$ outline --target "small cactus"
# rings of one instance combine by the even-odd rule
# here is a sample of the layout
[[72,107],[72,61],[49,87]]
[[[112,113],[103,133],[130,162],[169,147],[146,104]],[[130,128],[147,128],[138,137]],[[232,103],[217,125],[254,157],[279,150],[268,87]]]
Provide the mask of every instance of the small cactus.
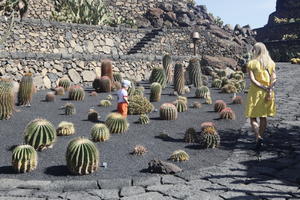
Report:
[[236,88],[233,84],[229,83],[229,84],[224,85],[221,90],[221,92],[226,93],[237,93],[237,89]]
[[163,58],[163,67],[165,71],[167,79],[167,83],[170,84],[171,84],[173,80],[172,71],[172,59],[170,55],[165,55]]
[[227,107],[223,109],[220,113],[220,118],[222,119],[226,119],[235,120],[236,118],[235,112],[229,107]]
[[156,102],[160,101],[161,97],[162,87],[160,83],[155,82],[151,84],[150,100],[150,102]]
[[117,113],[112,113],[108,115],[106,120],[105,123],[106,125],[109,129],[111,133],[123,133],[127,131],[129,126],[129,124],[126,119],[121,114]]
[[110,134],[109,130],[105,124],[99,123],[97,124],[95,124],[91,129],[91,137],[94,142],[103,142],[109,140],[110,136]]
[[174,104],[169,103],[165,103],[161,105],[160,110],[160,118],[163,120],[176,120],[178,115],[178,112],[176,106],[172,105]]
[[64,106],[65,110],[65,115],[72,115],[76,114],[76,109],[74,105],[75,104],[69,103],[68,103]]
[[183,101],[185,104],[188,104],[188,98],[184,96],[178,96],[177,100]]
[[106,98],[106,100],[110,100],[108,101],[114,100],[114,97],[112,95],[108,95]]
[[109,107],[113,104],[108,100],[101,100],[99,106],[104,107]]
[[195,58],[192,58],[189,62],[188,70],[189,74],[190,83],[194,85],[197,88],[201,87],[203,84],[202,79],[202,75],[200,63],[199,59]]
[[227,104],[222,100],[216,100],[214,106],[214,111],[216,112],[220,112],[225,108],[227,107]]
[[18,95],[18,105],[25,106],[30,106],[31,100],[32,100],[32,96],[35,90],[35,85],[34,87],[32,75],[31,73],[28,73],[24,75],[21,80],[20,83]]
[[173,161],[180,161],[180,162],[184,161],[188,161],[190,157],[189,156],[185,151],[181,150],[177,150],[173,152],[169,159]]
[[175,66],[174,77],[174,90],[180,95],[184,94],[185,92],[185,82],[184,69],[182,65],[182,64],[177,63]]
[[178,100],[174,102],[174,104],[176,107],[178,112],[184,112],[188,110],[188,107],[186,103],[184,102],[186,101]]
[[140,155],[138,156],[145,154],[147,152],[148,152],[146,148],[144,146],[140,145],[136,145],[133,150],[131,154],[136,155]]
[[149,124],[150,122],[150,120],[147,114],[141,114],[139,117],[138,122],[141,124]]
[[219,147],[220,143],[220,137],[215,128],[213,127],[206,127],[208,128],[204,128],[199,136],[198,140],[201,146],[205,148],[214,148]]
[[88,113],[88,120],[92,122],[97,122],[99,118],[99,115],[97,111],[93,109],[90,109]]
[[55,93],[53,92],[48,92],[45,97],[45,101],[48,102],[54,102],[56,99]]
[[208,87],[207,86],[203,86],[201,87],[196,89],[195,94],[196,97],[199,98],[206,98],[209,94],[210,96],[210,91]]
[[190,107],[197,109],[198,109],[202,108],[202,104],[199,102],[193,102],[192,106]]
[[150,83],[154,83],[155,82],[160,83],[163,89],[166,87],[167,80],[166,75],[166,74],[163,68],[159,67],[155,67],[155,69],[154,67],[150,76],[150,80],[149,78]]
[[32,146],[28,145],[20,145],[15,148],[14,149],[12,153],[12,166],[16,172],[20,173],[24,173],[32,171],[36,169],[38,162],[38,156],[36,151]]
[[83,138],[74,138],[68,145],[66,154],[66,158],[67,166],[71,173],[80,175],[84,175],[92,173],[96,171],[99,167],[99,152],[97,148],[93,142],[87,139]]
[[36,119],[32,121],[26,126],[24,135],[25,135],[24,139],[26,144],[28,144],[32,146],[37,150],[43,150],[49,148],[51,148],[56,140],[56,131],[54,126],[48,121],[44,119]]
[[60,78],[58,85],[59,87],[63,87],[65,91],[68,91],[71,85],[71,83],[69,79],[67,78],[62,78],[61,80]]
[[222,88],[222,80],[218,79],[214,79],[212,82],[212,87],[214,88],[218,88],[218,89]]
[[72,86],[69,91],[69,99],[72,100],[79,101],[83,101],[85,97],[85,92],[83,88],[81,86],[77,85],[76,86]]
[[235,104],[242,104],[243,102],[243,100],[241,96],[237,96],[233,98],[232,103]]
[[188,128],[185,133],[184,137],[184,141],[187,143],[195,143],[197,142],[197,138],[196,131],[194,128]]
[[74,124],[70,122],[62,121],[58,126],[57,131],[56,129],[57,135],[58,136],[67,136],[75,134],[75,131]]
[[7,119],[9,119],[13,113],[14,109],[14,94],[12,80],[0,79],[0,120]]
[[60,86],[61,87],[56,87],[55,90],[55,95],[61,96],[65,95],[65,91],[64,87]]

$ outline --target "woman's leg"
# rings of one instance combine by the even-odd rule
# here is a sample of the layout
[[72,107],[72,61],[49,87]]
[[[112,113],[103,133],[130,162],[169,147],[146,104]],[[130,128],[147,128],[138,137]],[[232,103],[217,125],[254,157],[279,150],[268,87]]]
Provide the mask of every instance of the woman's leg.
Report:
[[265,117],[260,117],[260,122],[259,131],[259,135],[262,139],[264,136],[264,135],[267,125],[267,118]]
[[256,141],[260,138],[259,129],[259,125],[256,118],[250,118],[250,123],[252,128],[254,132],[256,137]]

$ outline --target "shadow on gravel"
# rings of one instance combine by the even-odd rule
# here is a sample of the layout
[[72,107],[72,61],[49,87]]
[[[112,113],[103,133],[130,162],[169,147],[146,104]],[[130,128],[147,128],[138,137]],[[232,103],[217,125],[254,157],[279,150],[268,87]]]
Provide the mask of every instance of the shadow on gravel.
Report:
[[0,167],[0,174],[19,174],[17,173],[16,173],[12,167],[13,166],[4,166]]
[[46,174],[54,176],[66,176],[70,175],[70,176],[72,175],[69,171],[67,167],[68,166],[62,165],[58,165],[60,166],[53,166],[46,168],[45,173]]

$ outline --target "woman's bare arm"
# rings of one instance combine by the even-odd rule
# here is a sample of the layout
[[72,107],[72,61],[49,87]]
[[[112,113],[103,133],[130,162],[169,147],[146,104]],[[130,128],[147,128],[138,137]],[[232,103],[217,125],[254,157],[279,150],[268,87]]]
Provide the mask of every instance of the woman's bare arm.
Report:
[[267,91],[269,89],[263,85],[255,79],[253,72],[250,70],[249,69],[249,74],[251,82],[254,84],[258,87],[262,89]]

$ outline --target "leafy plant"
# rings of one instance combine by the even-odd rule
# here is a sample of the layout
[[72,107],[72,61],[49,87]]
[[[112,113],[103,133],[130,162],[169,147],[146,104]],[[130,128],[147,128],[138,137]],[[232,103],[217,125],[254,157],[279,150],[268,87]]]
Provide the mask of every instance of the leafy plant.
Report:
[[131,115],[137,115],[150,113],[154,108],[154,106],[150,103],[148,99],[142,96],[139,95],[129,96],[128,114]]

